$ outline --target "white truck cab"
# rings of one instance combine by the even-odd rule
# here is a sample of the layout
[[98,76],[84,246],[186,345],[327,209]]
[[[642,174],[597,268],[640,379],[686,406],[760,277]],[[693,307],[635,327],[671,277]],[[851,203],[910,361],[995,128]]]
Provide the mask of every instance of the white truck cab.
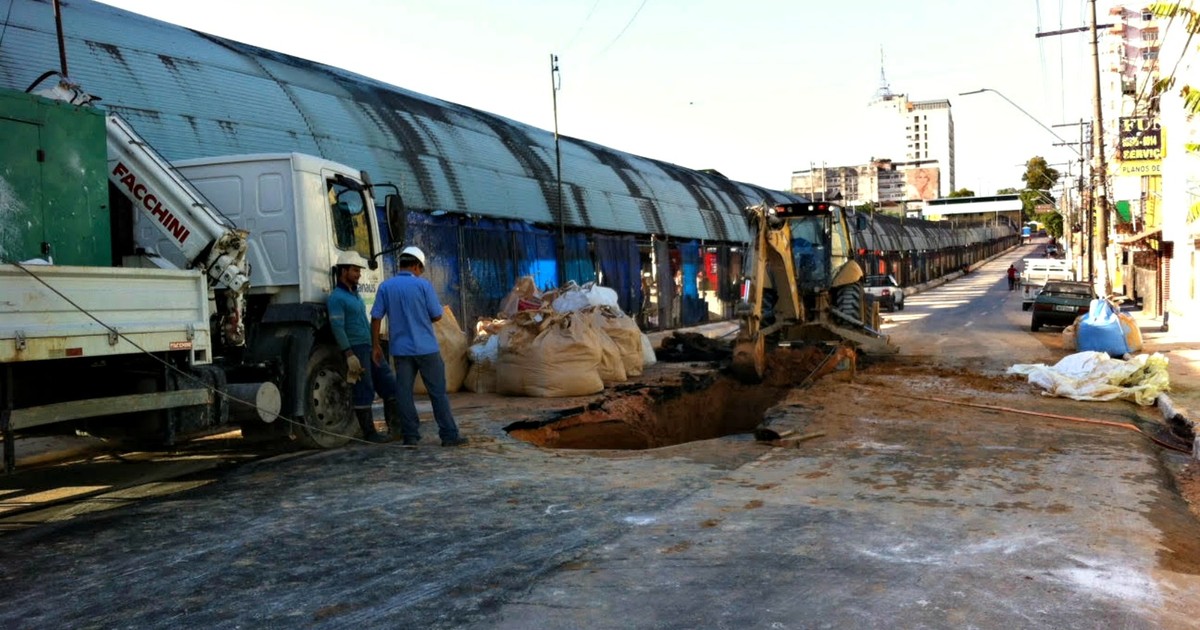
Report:
[[1053,280],[1071,281],[1076,279],[1070,260],[1049,258],[1027,258],[1022,261],[1022,267],[1020,278],[1022,293],[1022,310],[1027,311],[1031,308],[1035,298],[1047,282]]

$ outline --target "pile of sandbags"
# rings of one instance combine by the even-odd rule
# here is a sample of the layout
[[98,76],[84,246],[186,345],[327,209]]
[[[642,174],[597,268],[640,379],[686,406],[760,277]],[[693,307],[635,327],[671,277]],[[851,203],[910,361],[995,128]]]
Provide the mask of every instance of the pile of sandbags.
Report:
[[588,395],[602,391],[605,382],[620,382],[643,373],[645,366],[654,363],[654,353],[648,338],[631,318],[620,310],[615,290],[590,283],[580,286],[572,282],[558,289],[538,293],[532,277],[520,279],[502,303],[498,319],[481,320],[476,327],[476,334],[465,354],[470,362],[462,387],[477,392],[495,392],[507,395],[546,397]]

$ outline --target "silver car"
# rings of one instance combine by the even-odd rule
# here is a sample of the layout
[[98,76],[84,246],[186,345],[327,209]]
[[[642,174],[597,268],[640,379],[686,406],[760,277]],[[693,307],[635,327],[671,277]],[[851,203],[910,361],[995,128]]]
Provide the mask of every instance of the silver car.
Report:
[[864,278],[865,291],[880,303],[880,309],[885,309],[890,312],[904,309],[904,291],[892,275],[869,275]]

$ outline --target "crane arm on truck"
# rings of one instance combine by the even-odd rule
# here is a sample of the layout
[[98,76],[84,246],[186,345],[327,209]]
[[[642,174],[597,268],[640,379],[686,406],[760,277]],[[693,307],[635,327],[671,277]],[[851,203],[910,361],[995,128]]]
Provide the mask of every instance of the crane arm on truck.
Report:
[[156,227],[175,245],[193,267],[204,269],[213,280],[235,291],[242,291],[249,282],[245,262],[246,233],[233,226],[211,208],[201,193],[182,177],[139,136],[125,120],[111,113],[106,116],[109,159],[109,179],[142,211],[147,213]]
[[212,209],[201,193],[182,177],[138,135],[129,124],[117,114],[109,113],[106,118],[109,172],[108,176],[111,183],[130,199],[137,211],[144,212],[169,241],[175,245],[192,267],[204,270],[212,281],[229,289],[226,297],[229,314],[226,318],[223,332],[227,341],[236,345],[244,342],[244,328],[241,315],[249,282],[249,271],[246,259],[247,233],[236,228]]
[[[249,282],[249,267],[246,259],[248,234],[220,215],[194,186],[181,176],[120,115],[110,112],[106,116],[106,125],[109,181],[131,201],[136,211],[144,212],[168,240],[175,245],[191,267],[203,270],[213,284],[225,287],[226,315],[223,324],[223,337],[232,345],[244,345],[245,337],[242,315]],[[42,94],[43,96],[79,105],[89,105],[97,99],[64,80]]]

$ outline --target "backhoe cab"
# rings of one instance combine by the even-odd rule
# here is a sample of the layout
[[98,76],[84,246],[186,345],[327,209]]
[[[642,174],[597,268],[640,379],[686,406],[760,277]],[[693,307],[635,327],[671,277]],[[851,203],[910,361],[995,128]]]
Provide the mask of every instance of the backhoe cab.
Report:
[[880,321],[877,305],[866,300],[861,266],[853,259],[855,236],[865,228],[865,216],[837,205],[824,202],[803,202],[777,205],[761,204],[748,209],[753,237],[745,265],[749,273],[743,282],[741,299],[736,310],[741,325],[733,350],[732,372],[744,382],[760,382],[766,371],[766,349],[783,343],[847,343],[868,354],[890,354],[898,351],[880,331]]

